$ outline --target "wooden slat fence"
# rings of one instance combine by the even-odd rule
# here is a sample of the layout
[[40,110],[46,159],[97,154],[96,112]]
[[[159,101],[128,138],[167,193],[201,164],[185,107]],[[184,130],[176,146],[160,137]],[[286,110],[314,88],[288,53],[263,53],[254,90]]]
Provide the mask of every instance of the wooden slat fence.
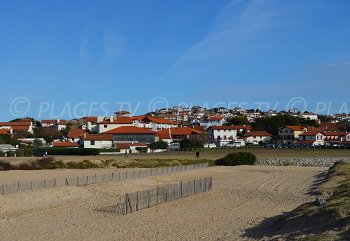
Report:
[[159,204],[176,200],[182,198],[188,197],[200,193],[208,191],[212,189],[212,177],[206,177],[204,178],[196,179],[188,181],[182,181],[163,186],[158,186],[158,187],[146,190],[129,193],[127,193],[120,198],[118,204],[114,207],[115,212],[125,215],[133,212],[152,207]]

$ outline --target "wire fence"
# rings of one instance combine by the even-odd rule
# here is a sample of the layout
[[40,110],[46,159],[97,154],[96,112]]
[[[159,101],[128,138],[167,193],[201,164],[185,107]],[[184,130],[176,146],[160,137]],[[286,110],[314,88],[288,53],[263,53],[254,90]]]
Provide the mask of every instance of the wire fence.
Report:
[[208,191],[212,189],[212,177],[206,177],[204,178],[196,179],[188,181],[182,181],[163,186],[159,186],[151,189],[129,193],[127,193],[120,198],[118,203],[113,210],[116,213],[125,215],[137,211],[148,208],[167,202],[173,201],[182,198],[184,198]]
[[0,186],[1,189],[0,192],[2,195],[15,193],[27,191],[29,190],[32,191],[43,189],[52,188],[57,187],[57,183],[56,179],[48,179],[50,180],[45,180],[35,181],[25,182],[19,181],[15,183],[8,184],[4,184]]
[[129,170],[119,171],[111,173],[101,174],[103,175],[82,176],[66,178],[65,182],[65,186],[82,186],[99,183],[104,182],[112,182],[110,181],[118,182],[126,180],[152,176],[162,175],[175,173],[187,171],[191,170],[207,168],[209,163],[201,163],[199,164],[190,165],[184,166],[176,166],[166,167],[152,168],[136,170]]

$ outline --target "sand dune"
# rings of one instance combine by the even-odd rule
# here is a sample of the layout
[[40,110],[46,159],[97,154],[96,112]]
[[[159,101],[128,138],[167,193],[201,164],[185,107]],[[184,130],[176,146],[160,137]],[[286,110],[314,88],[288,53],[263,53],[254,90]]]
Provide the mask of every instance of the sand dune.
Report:
[[[322,168],[306,167],[288,167],[243,166],[239,167],[217,167],[163,176],[156,176],[133,180],[128,180],[122,183],[103,183],[82,187],[62,187],[54,189],[29,192],[0,196],[0,240],[150,240],[245,240],[244,231],[248,228],[255,226],[265,219],[293,209],[304,202],[312,200],[311,196],[307,194],[315,176],[326,169]],[[175,181],[189,179],[202,176],[213,176],[213,190],[206,193],[175,201],[123,216],[104,211],[108,207],[116,204],[118,196],[126,192],[147,189],[154,186]],[[49,176],[62,175],[59,171],[51,170]]]

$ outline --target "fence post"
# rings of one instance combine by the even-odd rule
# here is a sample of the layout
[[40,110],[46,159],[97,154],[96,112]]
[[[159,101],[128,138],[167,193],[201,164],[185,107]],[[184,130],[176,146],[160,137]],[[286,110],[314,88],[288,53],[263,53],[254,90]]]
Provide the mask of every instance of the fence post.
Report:
[[18,181],[17,190],[18,193],[19,191],[20,181]]
[[136,194],[136,211],[139,211],[139,191],[137,191]]
[[79,185],[79,177],[77,177],[77,188]]
[[2,186],[2,195],[4,195],[5,194],[4,183]]

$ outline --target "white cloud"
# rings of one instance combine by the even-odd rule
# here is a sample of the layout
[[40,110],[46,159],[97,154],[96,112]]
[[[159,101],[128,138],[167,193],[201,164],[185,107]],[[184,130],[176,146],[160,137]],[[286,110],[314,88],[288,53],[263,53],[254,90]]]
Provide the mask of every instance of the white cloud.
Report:
[[118,30],[110,28],[106,30],[105,30],[103,39],[104,51],[104,55],[103,60],[112,60],[116,59],[122,55],[124,53],[125,49],[126,38],[121,35]]

